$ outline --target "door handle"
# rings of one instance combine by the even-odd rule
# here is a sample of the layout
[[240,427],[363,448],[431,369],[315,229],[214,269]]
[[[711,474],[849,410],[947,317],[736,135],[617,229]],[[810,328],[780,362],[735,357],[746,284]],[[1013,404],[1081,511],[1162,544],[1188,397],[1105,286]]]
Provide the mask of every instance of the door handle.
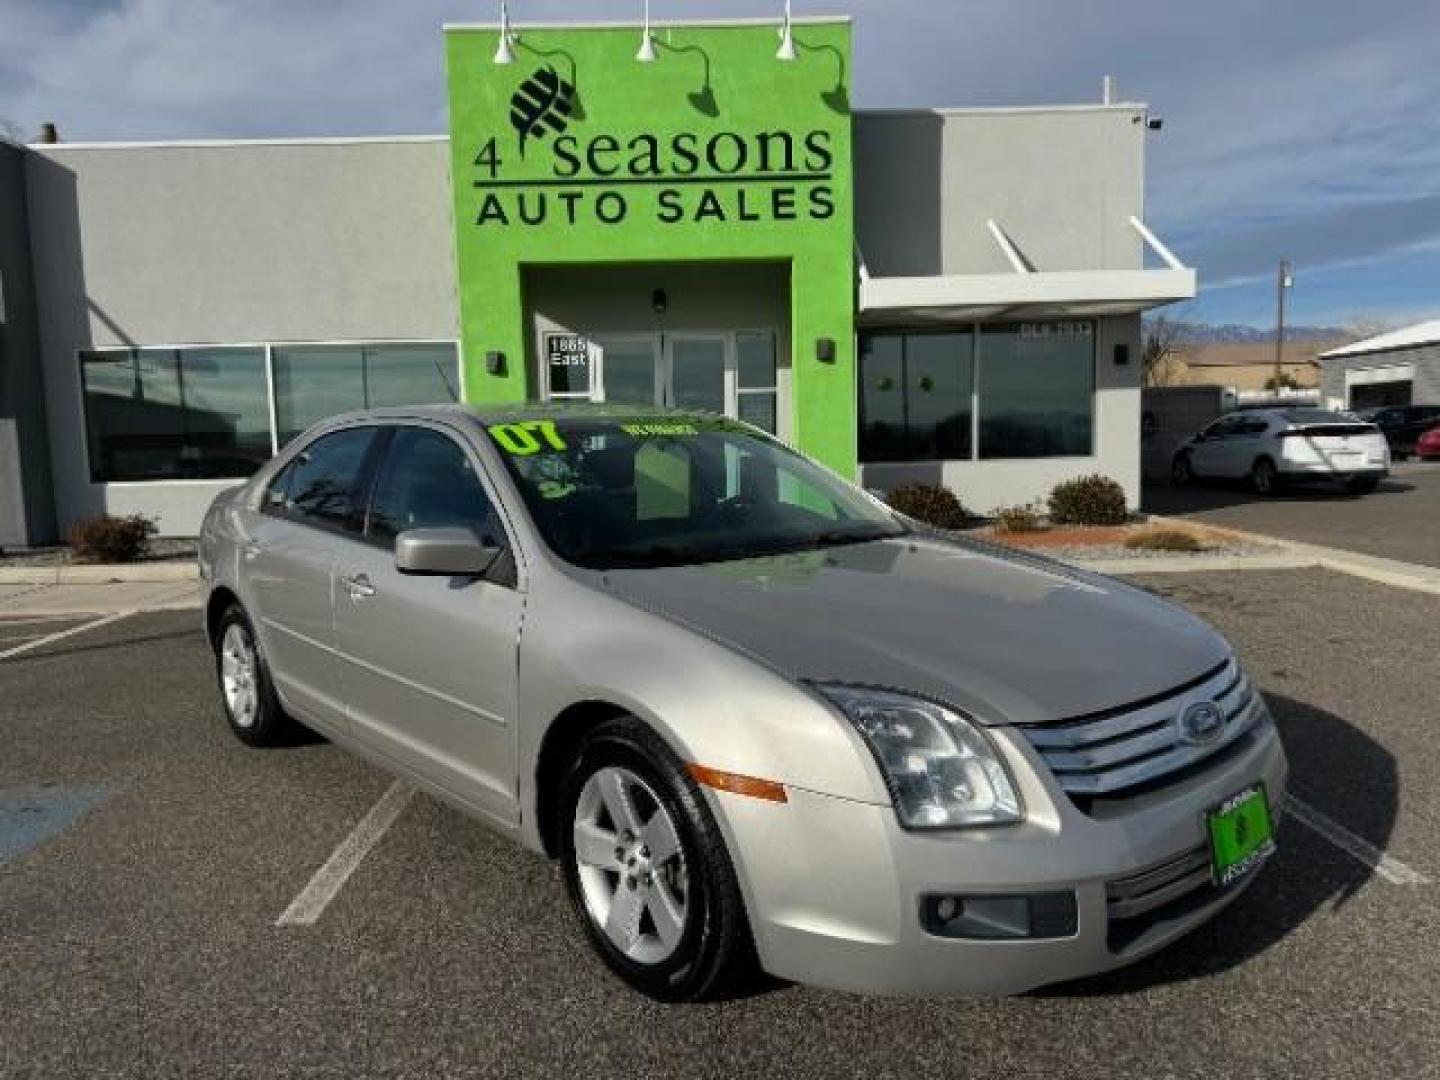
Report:
[[342,583],[347,589],[352,600],[357,601],[374,596],[376,591],[368,576],[362,573],[351,577],[342,578]]

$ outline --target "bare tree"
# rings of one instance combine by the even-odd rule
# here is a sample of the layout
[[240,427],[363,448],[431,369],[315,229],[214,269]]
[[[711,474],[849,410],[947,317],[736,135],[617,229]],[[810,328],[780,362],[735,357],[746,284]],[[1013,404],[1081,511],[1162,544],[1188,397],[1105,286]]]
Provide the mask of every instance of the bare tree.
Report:
[[6,117],[0,115],[0,137],[5,138],[18,143],[24,141],[22,130],[18,124]]
[[1142,361],[1142,381],[1144,386],[1151,387],[1178,385],[1181,381],[1185,371],[1185,359],[1189,350],[1185,324],[1160,316],[1146,324]]

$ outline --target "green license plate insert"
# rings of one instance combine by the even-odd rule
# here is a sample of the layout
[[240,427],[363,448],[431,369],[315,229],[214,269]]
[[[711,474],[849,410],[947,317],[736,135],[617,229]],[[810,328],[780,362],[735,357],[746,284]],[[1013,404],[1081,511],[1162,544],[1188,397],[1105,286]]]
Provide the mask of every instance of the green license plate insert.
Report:
[[1263,784],[1256,784],[1228,798],[1207,815],[1206,821],[1212,856],[1212,870],[1215,883],[1222,887],[1231,885],[1251,872],[1276,851],[1269,801]]

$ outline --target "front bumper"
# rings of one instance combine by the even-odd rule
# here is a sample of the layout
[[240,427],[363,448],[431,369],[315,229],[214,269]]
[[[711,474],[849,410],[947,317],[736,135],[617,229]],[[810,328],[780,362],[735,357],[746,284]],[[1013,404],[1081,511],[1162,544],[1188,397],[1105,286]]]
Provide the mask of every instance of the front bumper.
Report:
[[[1033,768],[1019,778],[1030,814],[1022,825],[980,831],[931,834],[903,831],[892,808],[789,789],[790,802],[780,805],[723,794],[714,796],[740,873],[760,959],[768,972],[794,981],[845,991],[906,996],[1008,995],[1121,967],[1154,952],[1205,921],[1238,896],[1251,879],[1223,891],[1207,884],[1147,913],[1117,932],[1115,896],[1155,869],[1181,865],[1206,844],[1204,814],[1224,799],[1259,780],[1265,783],[1277,824],[1288,768],[1274,725],[1268,722],[1242,750],[1213,768],[1101,815],[1083,813],[1059,790],[1020,736],[1002,729],[993,732],[1013,757],[1023,757]],[[1077,900],[1078,930],[1065,938],[988,941],[938,937],[921,928],[922,896],[948,893],[1010,895],[1072,890]]]

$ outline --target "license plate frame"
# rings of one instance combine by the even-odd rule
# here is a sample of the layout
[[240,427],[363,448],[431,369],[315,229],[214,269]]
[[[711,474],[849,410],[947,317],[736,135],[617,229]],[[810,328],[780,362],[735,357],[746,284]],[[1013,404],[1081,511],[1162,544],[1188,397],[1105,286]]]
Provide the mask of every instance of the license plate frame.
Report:
[[1274,823],[1267,791],[1264,782],[1257,782],[1242,789],[1208,810],[1203,818],[1210,851],[1212,878],[1215,885],[1225,888],[1248,876],[1275,854]]

